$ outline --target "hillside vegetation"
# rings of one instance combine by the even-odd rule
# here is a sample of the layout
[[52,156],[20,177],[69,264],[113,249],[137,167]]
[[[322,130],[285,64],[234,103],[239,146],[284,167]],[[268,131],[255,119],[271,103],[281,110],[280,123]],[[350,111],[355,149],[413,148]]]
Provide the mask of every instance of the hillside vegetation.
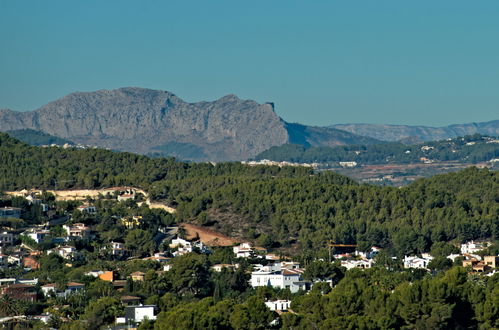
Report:
[[267,247],[300,247],[299,251],[317,255],[326,253],[326,245],[329,241],[360,244],[361,250],[375,244],[387,248],[400,255],[429,250],[434,242],[499,237],[499,195],[498,172],[473,168],[459,172],[421,180],[401,189],[357,184],[349,179],[331,172],[313,173],[310,169],[298,167],[250,167],[235,163],[222,163],[214,166],[208,163],[188,164],[165,158],[154,159],[129,153],[120,153],[96,149],[82,150],[31,147],[1,133],[0,141],[0,189],[7,190],[28,188],[94,188],[110,186],[131,185],[147,189],[152,199],[161,200],[177,208],[176,219],[211,226],[226,233],[254,240]]
[[329,163],[354,161],[360,164],[383,164],[396,163],[401,164],[420,163],[422,158],[434,161],[456,161],[468,163],[474,163],[488,161],[499,157],[499,145],[494,138],[478,135],[473,135],[447,140],[428,142],[423,144],[407,145],[400,143],[391,143],[372,145],[325,147],[305,147],[301,145],[286,145],[274,147],[259,154],[256,158],[258,160],[267,159],[275,161],[284,161],[304,163]]

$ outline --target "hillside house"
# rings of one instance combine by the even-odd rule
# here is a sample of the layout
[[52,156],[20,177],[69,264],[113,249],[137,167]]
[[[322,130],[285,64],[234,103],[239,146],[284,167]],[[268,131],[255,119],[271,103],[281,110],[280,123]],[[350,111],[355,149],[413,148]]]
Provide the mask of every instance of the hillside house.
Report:
[[360,260],[342,260],[340,265],[346,268],[349,269],[357,268],[364,269],[372,268],[372,267],[374,263],[372,259],[362,259]]
[[121,221],[122,225],[129,229],[137,228],[142,222],[142,216],[133,216],[131,217],[125,217],[121,219]]
[[72,246],[64,245],[66,246],[61,246],[48,250],[47,253],[48,254],[54,253],[60,256],[65,259],[75,259],[79,257],[79,254],[76,248]]
[[493,268],[497,268],[499,265],[499,256],[485,256],[484,259],[485,264],[490,267]]
[[153,320],[157,319],[154,313],[156,306],[155,305],[138,305],[134,306],[125,306],[125,323],[129,324],[130,323],[139,323],[146,319]]
[[4,231],[0,233],[0,246],[3,246],[12,245],[14,240],[14,236],[12,233],[5,231]]
[[265,304],[271,311],[276,311],[283,312],[288,311],[291,305],[291,301],[289,300],[277,300],[273,301],[266,301]]
[[252,257],[254,253],[253,249],[252,244],[248,242],[243,242],[245,243],[242,243],[238,246],[234,246],[233,249],[234,255],[235,253],[236,258],[248,258]]
[[34,302],[37,300],[37,293],[35,285],[29,284],[20,283],[16,283],[1,287],[0,291],[2,295],[6,295],[13,299]]
[[85,286],[84,284],[73,282],[69,282],[64,290],[61,290],[57,289],[56,284],[52,283],[51,283],[41,286],[41,289],[45,296],[47,296],[51,294],[52,293],[59,297],[68,297],[68,296],[81,291],[84,290]]
[[117,257],[123,257],[126,253],[128,251],[126,251],[124,243],[111,241],[110,244],[109,248],[111,252],[111,255]]
[[82,205],[77,207],[77,211],[78,210],[83,213],[92,214],[96,214],[97,212],[96,207],[92,205],[88,204],[84,204]]
[[90,237],[91,229],[82,223],[76,223],[72,225],[63,225],[62,229],[63,228],[66,232],[67,236],[68,237],[72,239],[86,239]]
[[212,266],[211,269],[216,272],[220,272],[224,269],[230,269],[234,270],[238,268],[239,268],[239,264],[234,264],[236,265],[230,264],[216,264]]
[[143,282],[145,279],[145,273],[138,271],[131,273],[130,276],[133,281],[138,281]]
[[300,290],[307,290],[307,282],[302,281],[301,278],[302,271],[283,269],[285,270],[279,271],[261,271],[261,270],[253,272],[251,274],[250,284],[253,288],[261,286],[270,286],[282,289],[289,289],[292,293],[296,293]]
[[21,217],[22,209],[18,208],[10,207],[3,207],[5,208],[0,208],[0,218],[19,218]]
[[413,268],[424,269],[428,269],[427,267],[430,262],[433,258],[433,257],[427,255],[427,256],[418,257],[416,256],[405,256],[403,261],[404,265],[404,268]]
[[486,249],[491,243],[489,242],[476,242],[472,241],[461,244],[461,249],[460,249],[462,254],[473,254],[479,251]]
[[41,230],[31,229],[27,231],[22,234],[32,239],[37,243],[39,243],[43,242],[46,237],[50,235],[50,231],[48,230],[43,229]]

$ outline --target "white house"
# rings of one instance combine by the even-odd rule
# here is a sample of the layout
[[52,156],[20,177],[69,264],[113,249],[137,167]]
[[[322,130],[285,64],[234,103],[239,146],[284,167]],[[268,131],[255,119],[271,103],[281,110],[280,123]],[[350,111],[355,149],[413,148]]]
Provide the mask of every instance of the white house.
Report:
[[47,254],[55,253],[61,256],[62,258],[67,259],[75,258],[78,256],[77,249],[74,247],[66,245],[67,246],[62,246],[51,249],[47,251]]
[[124,243],[111,241],[110,244],[111,255],[115,256],[120,257],[124,256],[126,253],[126,251]]
[[422,257],[412,256],[405,256],[403,261],[404,263],[404,268],[412,268],[427,269],[427,267],[430,262],[433,258],[433,257],[432,257],[428,255]]
[[361,257],[365,259],[371,259],[375,257],[379,252],[382,249],[378,247],[371,247],[371,249],[370,250],[366,252],[360,251],[355,251],[355,253],[354,254]]
[[128,323],[142,322],[144,319],[155,320],[156,316],[154,315],[154,311],[156,307],[155,305],[140,305],[136,306],[125,306],[125,322]]
[[248,258],[252,256],[253,254],[253,248],[250,242],[244,242],[243,244],[242,242],[239,246],[235,246],[234,245],[233,250],[234,253],[237,258]]
[[305,289],[305,282],[301,282],[301,271],[285,269],[281,271],[258,271],[252,272],[250,281],[250,285],[255,288],[261,286],[270,286],[283,289],[289,289],[292,293],[296,293],[301,289]]
[[177,238],[172,240],[172,241],[169,245],[170,248],[177,248],[177,251],[176,251],[172,253],[174,257],[181,255],[192,252],[194,247],[199,249],[201,253],[207,253],[209,250],[203,243],[199,241],[199,242],[192,243],[188,241],[181,238]]
[[35,230],[31,229],[23,233],[23,235],[28,237],[32,239],[37,243],[38,243],[42,242],[45,238],[47,236],[51,233],[50,232],[49,230]]
[[269,301],[265,302],[265,305],[272,311],[286,311],[290,308],[291,302],[290,300],[276,300],[274,301]]
[[342,260],[340,265],[348,269],[357,268],[365,269],[369,268],[373,268],[372,267],[374,263],[372,259],[363,259],[359,260]]
[[82,239],[89,238],[90,236],[91,231],[89,227],[85,226],[85,224],[81,223],[76,223],[72,225],[63,225],[63,229],[65,230],[68,237]]
[[85,286],[84,284],[73,282],[69,282],[66,286],[66,290],[62,291],[57,290],[56,286],[57,285],[52,283],[41,286],[41,289],[45,296],[49,295],[52,291],[56,296],[61,297],[67,297],[70,295],[81,291],[84,290]]
[[472,241],[461,244],[461,253],[464,254],[473,254],[479,251],[486,249],[490,244],[489,242],[476,242]]

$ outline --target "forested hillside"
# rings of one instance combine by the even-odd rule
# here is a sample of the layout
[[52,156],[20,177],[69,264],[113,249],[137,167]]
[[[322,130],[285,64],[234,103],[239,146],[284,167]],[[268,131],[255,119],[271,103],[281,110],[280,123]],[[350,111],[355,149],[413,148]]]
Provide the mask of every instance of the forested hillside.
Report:
[[473,168],[457,173],[443,175],[419,181],[402,189],[357,184],[348,178],[329,172],[315,174],[309,169],[298,167],[249,167],[234,163],[224,163],[214,166],[208,163],[188,164],[162,158],[153,159],[128,153],[118,153],[101,150],[72,150],[30,147],[4,135],[0,135],[0,189],[45,188],[91,188],[120,185],[133,185],[147,189],[152,197],[177,208],[176,216],[178,220],[195,222],[212,226],[228,234],[255,240],[268,247],[299,247],[300,252],[317,254],[324,253],[327,242],[358,243],[363,249],[375,244],[390,249],[398,255],[427,251],[434,242],[494,237],[499,238],[499,195],[498,172]]
[[259,154],[256,158],[257,160],[266,159],[277,161],[284,161],[306,163],[328,163],[354,161],[360,164],[382,164],[393,163],[404,164],[421,162],[421,158],[437,161],[457,161],[467,163],[485,162],[495,158],[499,158],[499,144],[494,138],[478,135],[473,135],[446,140],[429,142],[422,144],[407,145],[393,142],[384,144],[329,147],[306,147],[299,145],[286,145],[273,147]]

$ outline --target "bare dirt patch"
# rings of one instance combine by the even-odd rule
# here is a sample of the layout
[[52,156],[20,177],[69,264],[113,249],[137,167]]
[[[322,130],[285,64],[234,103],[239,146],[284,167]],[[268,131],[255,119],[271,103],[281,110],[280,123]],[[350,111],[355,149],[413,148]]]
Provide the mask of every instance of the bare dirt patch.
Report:
[[191,224],[185,223],[180,224],[185,230],[187,235],[187,239],[193,239],[198,238],[204,244],[208,246],[231,246],[237,244],[238,242],[237,240],[210,229],[203,227]]

